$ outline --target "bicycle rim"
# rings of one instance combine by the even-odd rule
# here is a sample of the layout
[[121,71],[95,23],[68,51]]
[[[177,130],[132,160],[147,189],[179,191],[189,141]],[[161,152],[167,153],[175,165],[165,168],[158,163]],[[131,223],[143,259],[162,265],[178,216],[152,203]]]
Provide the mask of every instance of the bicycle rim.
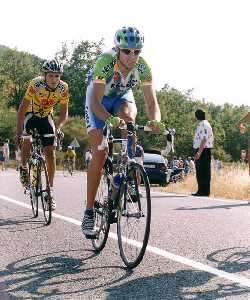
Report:
[[95,250],[99,252],[100,251],[105,247],[109,232],[110,226],[108,219],[109,215],[108,202],[109,187],[110,185],[107,175],[102,175],[98,189],[95,202],[94,203],[95,224],[96,232],[96,238],[92,239],[92,243]]
[[41,200],[45,224],[48,225],[51,223],[52,216],[51,199],[51,195],[49,182],[47,170],[45,162],[43,161],[41,165],[40,172],[40,177],[39,194],[41,198]]
[[29,192],[31,204],[32,210],[34,217],[37,217],[38,215],[38,203],[37,186],[37,166],[35,166],[32,164],[30,164],[29,167]]
[[[139,265],[143,258],[147,245],[150,231],[151,213],[151,205],[150,188],[148,178],[144,169],[140,164],[134,163],[128,173],[127,181],[124,192],[120,201],[120,207],[118,215],[117,231],[118,237],[118,243],[121,257],[126,266],[132,269]],[[136,178],[136,172],[140,175],[144,183],[143,195],[141,197],[140,192],[142,192],[142,187],[139,189]]]

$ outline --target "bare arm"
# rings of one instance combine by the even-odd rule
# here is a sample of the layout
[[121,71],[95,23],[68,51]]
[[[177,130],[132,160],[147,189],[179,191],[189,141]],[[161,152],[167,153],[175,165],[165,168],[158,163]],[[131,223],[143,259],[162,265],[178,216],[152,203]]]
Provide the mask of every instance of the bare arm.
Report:
[[60,108],[59,119],[58,125],[56,126],[58,130],[59,129],[60,130],[62,128],[66,121],[68,117],[68,104],[61,104]]
[[205,138],[201,141],[199,149],[195,155],[195,160],[198,160],[200,157],[204,148],[206,143],[206,139]]
[[19,137],[22,135],[23,130],[23,126],[25,115],[26,112],[30,104],[30,101],[23,99],[19,107],[18,113],[17,116],[17,123],[16,132],[16,136]]
[[105,120],[111,115],[107,112],[107,111],[102,104],[102,99],[104,95],[105,85],[106,84],[100,83],[93,83],[93,92],[91,102],[91,109],[100,119]]
[[148,117],[150,120],[154,120],[161,121],[161,114],[157,100],[155,90],[154,90],[152,85],[147,85],[143,86],[143,89],[145,100],[147,111]]

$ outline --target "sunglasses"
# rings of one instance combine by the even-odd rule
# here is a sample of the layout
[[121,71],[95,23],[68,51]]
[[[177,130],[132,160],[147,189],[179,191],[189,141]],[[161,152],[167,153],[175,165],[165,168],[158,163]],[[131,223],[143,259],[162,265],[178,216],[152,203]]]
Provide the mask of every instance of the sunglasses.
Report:
[[120,49],[122,53],[126,54],[127,55],[131,55],[129,54],[133,53],[133,55],[137,56],[138,55],[142,52],[141,51],[140,49]]

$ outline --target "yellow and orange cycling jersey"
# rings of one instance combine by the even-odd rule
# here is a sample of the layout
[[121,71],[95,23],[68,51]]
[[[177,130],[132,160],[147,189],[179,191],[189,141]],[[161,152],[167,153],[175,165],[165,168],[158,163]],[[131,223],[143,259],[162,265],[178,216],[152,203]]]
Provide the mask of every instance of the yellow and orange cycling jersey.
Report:
[[69,101],[69,91],[67,83],[65,83],[61,79],[57,87],[54,91],[50,91],[47,87],[46,83],[43,77],[40,76],[33,79],[30,83],[25,94],[24,99],[30,102],[27,112],[31,112],[36,115],[42,118],[53,112],[53,107],[58,103],[63,104],[67,104]]
[[67,150],[65,154],[66,159],[67,157],[70,158],[74,158],[76,155],[75,150]]

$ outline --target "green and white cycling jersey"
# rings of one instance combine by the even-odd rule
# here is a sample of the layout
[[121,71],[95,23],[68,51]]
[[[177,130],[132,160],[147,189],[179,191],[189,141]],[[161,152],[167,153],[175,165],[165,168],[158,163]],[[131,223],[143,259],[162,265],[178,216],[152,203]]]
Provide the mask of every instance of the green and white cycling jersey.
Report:
[[125,79],[119,69],[117,62],[117,52],[115,48],[112,49],[100,55],[89,77],[89,83],[91,86],[94,82],[101,83],[105,83],[105,88],[104,95],[108,97],[112,98],[123,95],[136,86],[140,84],[143,85],[152,85],[152,75],[151,70],[144,58],[140,56],[138,61],[133,69],[129,73]]

